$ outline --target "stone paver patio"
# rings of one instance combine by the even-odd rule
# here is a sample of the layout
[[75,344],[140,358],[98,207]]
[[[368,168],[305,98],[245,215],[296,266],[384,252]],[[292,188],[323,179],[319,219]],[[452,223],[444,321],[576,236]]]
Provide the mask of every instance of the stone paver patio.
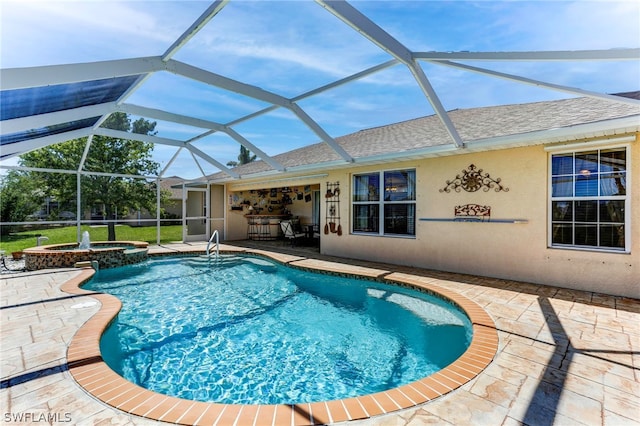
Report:
[[[333,261],[335,270],[382,268],[441,286],[464,295],[484,308],[495,322],[500,340],[498,354],[490,366],[475,379],[453,392],[418,407],[350,424],[395,425],[451,424],[458,425],[563,425],[567,424],[604,425],[640,425],[640,300],[631,299],[517,282],[332,258],[315,255],[308,263]],[[66,366],[67,346],[80,326],[100,309],[99,302],[90,295],[73,295],[61,291],[60,286],[78,274],[75,268],[0,275],[1,375],[0,404],[2,424],[80,424],[146,425],[159,423],[118,411],[90,396],[73,380]],[[151,249],[156,252],[203,251],[203,244],[175,244]],[[284,261],[300,258],[289,253],[281,255]],[[221,249],[238,250],[242,248],[222,245]]]

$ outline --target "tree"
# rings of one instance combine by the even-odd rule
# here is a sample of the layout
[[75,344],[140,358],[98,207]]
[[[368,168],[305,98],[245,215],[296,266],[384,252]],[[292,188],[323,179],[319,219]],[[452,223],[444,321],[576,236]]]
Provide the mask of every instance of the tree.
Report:
[[[95,205],[104,205],[104,212],[108,219],[115,218],[116,213],[127,214],[129,210],[145,208],[150,211],[154,211],[156,202],[156,184],[143,179],[116,176],[83,174],[81,180],[82,202],[82,211]],[[125,175],[156,175],[160,165],[152,160],[153,144],[144,142],[96,135],[92,140],[83,170],[87,171]],[[20,156],[21,166],[73,170],[78,169],[86,144],[86,139],[76,139],[36,150]],[[47,173],[38,175],[39,186],[59,201],[63,202],[74,199],[77,187],[76,174]],[[141,118],[133,122],[126,113],[117,112],[109,116],[101,127],[141,134],[155,135],[156,122],[150,122]],[[111,242],[116,239],[114,222],[108,222],[108,238]]]
[[226,164],[227,166],[231,167],[235,167],[239,165],[247,164],[256,160],[257,156],[255,155],[251,155],[249,150],[242,145],[240,147],[240,153],[237,158],[238,158],[238,161],[231,161]]
[[[42,201],[38,196],[38,189],[32,180],[28,178],[28,173],[16,170],[10,170],[7,174],[0,179],[0,221],[5,222],[19,222],[24,221],[27,217],[38,209]],[[7,235],[14,230],[12,226],[2,226],[0,229],[0,235]]]

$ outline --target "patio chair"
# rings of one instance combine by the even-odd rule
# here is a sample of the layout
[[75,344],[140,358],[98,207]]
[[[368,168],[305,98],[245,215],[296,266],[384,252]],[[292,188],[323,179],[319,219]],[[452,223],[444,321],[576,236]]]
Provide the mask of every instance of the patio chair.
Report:
[[247,239],[249,240],[253,240],[258,239],[259,233],[259,223],[257,218],[253,217],[248,217],[247,220]]
[[305,237],[305,233],[301,232],[295,232],[291,221],[283,220],[280,224],[283,236],[285,239],[285,241],[289,240],[292,246],[296,245],[298,239],[302,239]]
[[308,225],[310,226],[310,233],[314,243],[314,245],[319,246],[320,240],[320,226],[317,224]]

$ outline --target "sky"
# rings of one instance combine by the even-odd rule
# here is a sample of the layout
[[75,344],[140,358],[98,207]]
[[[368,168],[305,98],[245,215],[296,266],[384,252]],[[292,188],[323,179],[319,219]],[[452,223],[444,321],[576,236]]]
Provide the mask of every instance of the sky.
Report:
[[[232,1],[172,58],[291,98],[391,59],[389,55],[313,1]],[[640,1],[422,1],[380,0],[376,1],[352,1],[352,5],[412,51],[462,51],[483,52],[611,49],[640,47]],[[12,68],[99,61],[160,55],[203,13],[210,3],[197,1],[0,1],[0,68]],[[301,107],[334,138],[361,130],[435,113],[405,66],[397,65],[363,79],[298,102]],[[155,73],[126,102],[219,122],[223,124],[270,106],[263,102],[167,73]],[[421,65],[446,110],[567,98],[567,94],[480,75],[421,61]],[[610,93],[640,90],[640,60],[621,62],[472,62],[473,65],[591,91]],[[232,126],[239,133],[271,156],[320,141],[318,136],[286,109],[279,108],[269,114]],[[193,144],[224,164],[237,159],[239,145],[225,134],[216,133]],[[192,178],[218,171],[202,160],[197,166],[190,154],[183,150],[164,174]],[[201,129],[158,121],[156,135],[185,141],[205,131]],[[175,147],[156,145],[153,158],[165,167],[176,151]]]

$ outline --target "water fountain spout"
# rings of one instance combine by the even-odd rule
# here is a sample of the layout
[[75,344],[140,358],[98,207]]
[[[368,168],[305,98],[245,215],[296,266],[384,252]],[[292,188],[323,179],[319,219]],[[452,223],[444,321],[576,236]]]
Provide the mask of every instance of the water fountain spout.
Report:
[[88,231],[84,231],[82,235],[82,240],[78,247],[81,249],[89,249],[90,247],[90,238],[89,233]]

